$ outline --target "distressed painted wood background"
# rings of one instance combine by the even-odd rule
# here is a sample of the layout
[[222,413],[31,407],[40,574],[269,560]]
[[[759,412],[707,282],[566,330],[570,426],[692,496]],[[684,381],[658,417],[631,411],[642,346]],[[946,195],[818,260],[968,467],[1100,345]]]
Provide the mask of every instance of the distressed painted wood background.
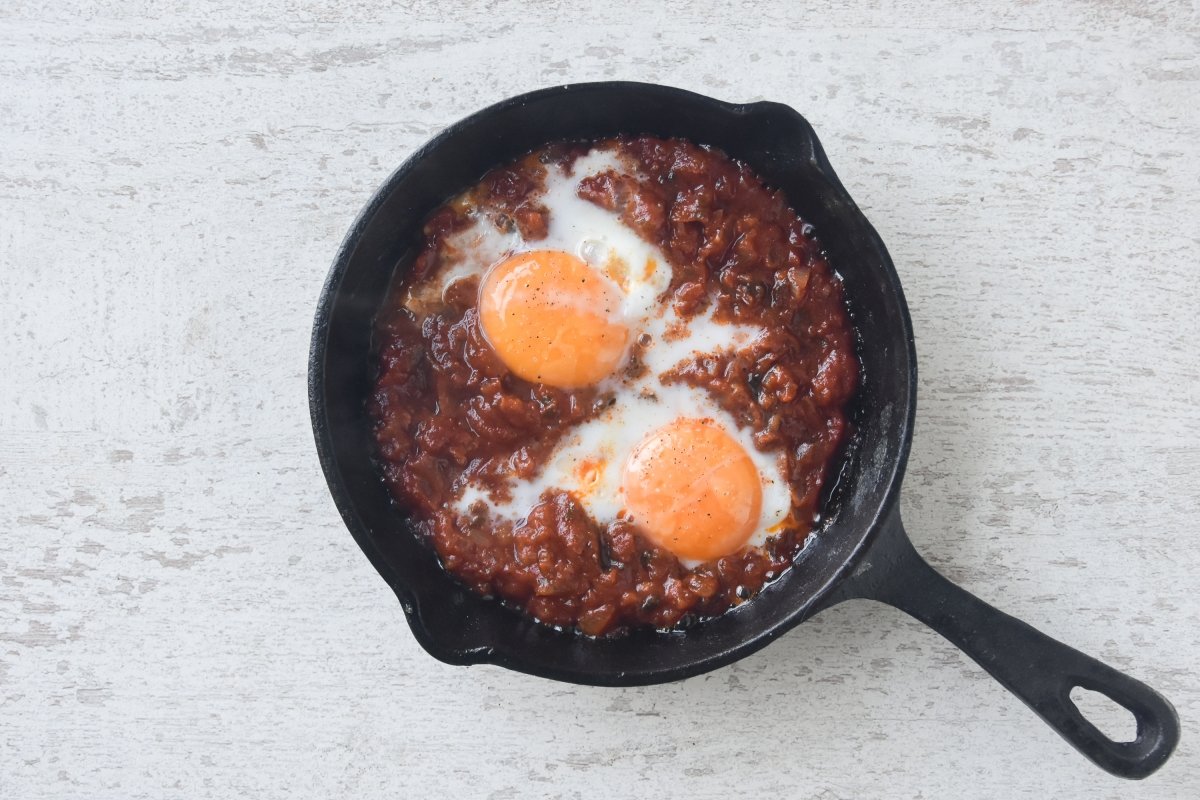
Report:
[[[390,5],[348,0],[3,2],[0,22],[0,798],[475,797],[1194,798],[1200,788],[1200,523],[1200,16],[1189,2],[960,3],[901,0],[868,7],[783,2],[625,3],[414,2]],[[916,440],[901,507],[917,546],[954,580],[1036,626],[1149,682],[1175,701],[1185,738],[1173,761],[1147,782],[1127,785],[1096,770],[955,649],[897,612],[868,603],[840,605],[744,662],[680,684],[628,690],[571,688],[491,668],[454,669],[427,658],[410,636],[395,601],[347,535],[327,495],[310,440],[304,365],[313,306],[337,243],[375,186],[421,142],[462,115],[515,92],[606,77],[665,82],[738,102],[764,98],[790,103],[813,121],[843,179],[890,246],[911,303],[922,366]]]

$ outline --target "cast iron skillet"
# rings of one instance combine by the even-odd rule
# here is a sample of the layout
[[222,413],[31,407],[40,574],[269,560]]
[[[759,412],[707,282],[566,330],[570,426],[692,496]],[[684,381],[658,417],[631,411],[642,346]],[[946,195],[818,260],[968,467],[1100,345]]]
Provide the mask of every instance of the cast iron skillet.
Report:
[[[911,323],[897,274],[880,238],[841,185],[809,124],[788,106],[768,102],[734,105],[676,89],[649,84],[610,82],[556,87],[515,97],[467,117],[435,137],[389,177],[354,223],[332,266],[316,312],[310,359],[309,392],[317,449],[333,497],[357,543],[398,596],[416,639],[431,655],[451,664],[490,663],[552,679],[595,685],[641,685],[678,680],[726,665],[763,647],[815,613],[847,599],[866,598],[889,603],[927,624],[963,650],[1097,765],[1123,778],[1144,778],[1163,764],[1179,741],[1178,717],[1169,702],[1150,688],[998,611],[942,577],[917,554],[903,530],[896,503],[910,446],[916,399],[916,358]],[[596,640],[554,630],[463,588],[440,567],[433,552],[411,535],[405,512],[391,501],[376,467],[365,404],[373,372],[372,324],[395,271],[406,269],[424,217],[443,201],[472,184],[488,169],[554,140],[608,136],[622,132],[677,136],[719,147],[783,190],[800,215],[814,223],[843,282],[857,332],[864,379],[854,410],[857,433],[840,477],[827,502],[825,527],[797,565],[745,606],[683,632],[639,631],[622,638]],[[1068,695],[1077,686],[1105,694],[1136,716],[1137,736],[1132,742],[1113,742],[1083,717]]]

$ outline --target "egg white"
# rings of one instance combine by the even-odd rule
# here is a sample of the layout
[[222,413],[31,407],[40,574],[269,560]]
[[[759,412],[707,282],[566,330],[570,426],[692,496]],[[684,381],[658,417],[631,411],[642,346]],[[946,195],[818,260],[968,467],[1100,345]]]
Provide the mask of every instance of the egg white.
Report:
[[661,251],[624,225],[617,215],[578,196],[577,191],[581,179],[610,170],[628,173],[628,166],[612,151],[594,150],[575,161],[570,175],[554,167],[548,169],[544,190],[536,199],[551,210],[546,238],[526,242],[517,230],[502,231],[489,219],[478,217],[473,225],[446,238],[445,244],[450,254],[449,263],[417,290],[421,294],[417,301],[427,303],[435,299],[428,294],[435,292],[439,301],[456,281],[470,278],[481,279],[491,267],[513,255],[534,250],[558,250],[576,255],[603,275],[606,267],[612,265],[627,271],[620,275],[625,286],[619,316],[633,329],[653,312],[657,298],[670,285],[671,269]]
[[[768,537],[777,533],[791,510],[792,495],[783,477],[779,455],[760,451],[754,444],[747,429],[741,428],[702,390],[679,384],[664,386],[656,378],[638,383],[654,386],[653,396],[645,396],[637,389],[618,395],[617,402],[602,414],[572,429],[559,443],[539,473],[529,479],[508,483],[509,497],[500,501],[483,488],[468,484],[453,505],[464,516],[475,503],[483,500],[495,518],[517,522],[523,519],[549,489],[569,492],[594,520],[603,525],[615,521],[623,509],[622,472],[633,449],[652,432],[681,418],[711,420],[739,443],[755,465],[761,482],[762,500],[758,522],[746,546],[762,546]],[[701,561],[680,559],[687,566],[697,566]],[[589,467],[585,478],[582,470]]]
[[[615,373],[597,386],[601,392],[612,392],[617,401],[596,417],[568,431],[537,475],[525,480],[509,481],[506,498],[498,498],[482,486],[467,483],[453,502],[454,509],[464,515],[481,500],[496,518],[520,522],[550,489],[568,492],[602,525],[615,521],[623,507],[621,475],[630,453],[650,433],[679,419],[710,419],[741,445],[756,466],[762,485],[761,515],[747,546],[760,548],[787,518],[793,503],[779,454],[762,452],[754,444],[749,430],[743,428],[704,391],[680,384],[663,385],[660,375],[697,354],[743,347],[763,333],[755,326],[718,323],[709,312],[682,321],[669,306],[660,302],[672,278],[670,263],[660,250],[623,224],[617,215],[577,196],[580,180],[610,169],[627,173],[630,167],[610,151],[594,150],[575,161],[570,175],[550,167],[540,201],[551,211],[546,238],[526,242],[517,231],[502,231],[486,218],[446,239],[451,256],[447,265],[410,297],[410,307],[441,298],[457,280],[483,277],[488,269],[511,255],[532,250],[554,249],[572,253],[600,271],[615,264],[628,270],[619,276],[623,288],[620,316],[631,332],[631,341],[643,336],[642,359],[647,368],[637,379]],[[591,467],[586,482],[580,473],[585,463]],[[701,563],[680,559],[688,567]]]

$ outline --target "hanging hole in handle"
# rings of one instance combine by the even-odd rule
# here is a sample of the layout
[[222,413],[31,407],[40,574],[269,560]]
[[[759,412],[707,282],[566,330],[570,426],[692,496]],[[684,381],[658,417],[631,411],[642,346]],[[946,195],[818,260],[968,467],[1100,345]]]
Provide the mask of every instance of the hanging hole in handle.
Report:
[[1129,743],[1135,741],[1138,733],[1136,716],[1131,711],[1102,693],[1074,685],[1070,692],[1069,696],[1076,709],[1103,734],[1112,741],[1118,743]]

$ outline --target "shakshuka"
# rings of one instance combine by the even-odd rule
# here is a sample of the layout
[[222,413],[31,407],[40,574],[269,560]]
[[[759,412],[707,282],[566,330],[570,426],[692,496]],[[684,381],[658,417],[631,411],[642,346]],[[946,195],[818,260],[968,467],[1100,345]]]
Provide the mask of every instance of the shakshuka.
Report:
[[405,265],[377,322],[378,377],[369,403],[384,481],[451,574],[475,591],[507,602],[544,623],[602,637],[635,626],[684,627],[748,601],[789,566],[817,529],[822,493],[848,438],[847,406],[860,380],[854,333],[839,278],[827,260],[818,233],[745,165],[710,147],[676,139],[623,137],[555,144],[494,170],[428,217],[416,259]]

